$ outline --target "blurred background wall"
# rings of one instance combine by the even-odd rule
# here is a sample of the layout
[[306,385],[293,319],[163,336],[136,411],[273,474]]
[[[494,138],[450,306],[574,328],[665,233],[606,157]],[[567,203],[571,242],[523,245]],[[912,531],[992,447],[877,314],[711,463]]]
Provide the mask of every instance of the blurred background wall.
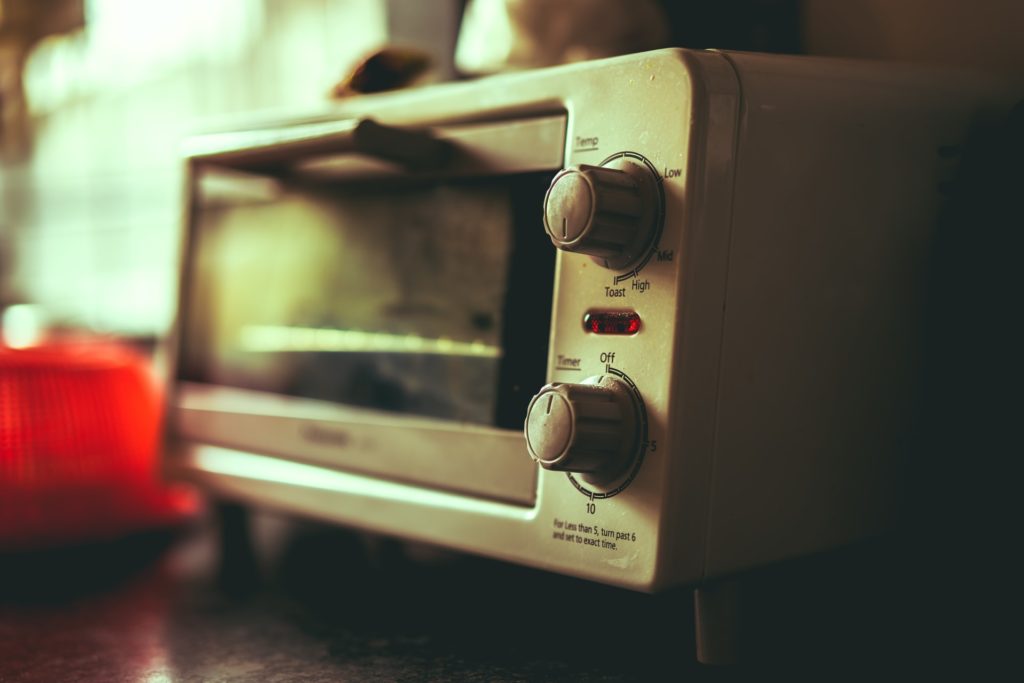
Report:
[[[22,58],[26,121],[11,119],[4,126],[3,164],[0,168],[0,305],[22,302],[41,303],[49,319],[59,325],[144,338],[165,331],[171,320],[184,187],[183,168],[178,155],[183,136],[248,112],[304,112],[325,106],[330,88],[366,53],[390,41],[415,45],[436,54],[435,63],[451,77],[451,49],[458,26],[457,3],[371,0],[71,0],[42,0],[51,4],[36,16],[45,18],[58,4],[79,6],[80,26],[73,19],[34,39]],[[0,0],[0,26],[12,22],[14,9],[37,0]],[[9,112],[18,106],[7,94],[2,106]],[[9,52],[7,62],[13,64],[19,59]]]
[[[182,213],[183,169],[177,154],[182,137],[220,121],[259,111],[308,111],[325,107],[331,87],[367,52],[389,43],[415,47],[432,55],[437,79],[458,77],[453,61],[465,0],[0,0],[0,307],[27,302],[39,304],[51,321],[62,326],[143,338],[159,336],[171,322]],[[467,13],[487,18],[460,45],[460,58],[474,43],[487,47],[508,39],[509,16],[517,16],[552,41],[583,41],[595,35],[607,35],[611,52],[671,45],[909,60],[993,70],[1024,83],[1024,4],[1018,0],[844,0],[724,0],[703,2],[659,0],[470,0]],[[534,43],[519,67],[598,54],[567,44],[550,54]],[[623,17],[645,17],[624,36],[623,32]]]
[[1024,4],[1019,0],[854,0],[802,0],[802,33],[805,52],[818,55],[899,60],[976,69],[999,73],[1020,85],[1024,85]]

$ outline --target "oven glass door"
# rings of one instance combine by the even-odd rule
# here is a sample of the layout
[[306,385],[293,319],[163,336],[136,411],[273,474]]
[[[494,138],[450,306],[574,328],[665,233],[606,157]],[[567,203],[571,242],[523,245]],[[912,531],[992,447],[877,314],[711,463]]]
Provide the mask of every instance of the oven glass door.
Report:
[[520,429],[529,397],[544,382],[554,274],[554,251],[543,232],[541,202],[554,170],[474,177],[392,178],[373,181],[333,180],[320,176],[258,174],[209,164],[195,166],[193,216],[180,331],[179,380],[259,391],[446,421]]

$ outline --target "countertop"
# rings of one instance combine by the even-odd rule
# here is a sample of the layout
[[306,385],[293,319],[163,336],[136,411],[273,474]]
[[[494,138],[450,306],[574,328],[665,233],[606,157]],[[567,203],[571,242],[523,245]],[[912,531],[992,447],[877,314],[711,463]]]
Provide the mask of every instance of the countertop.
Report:
[[914,640],[910,631],[921,622],[889,602],[902,588],[886,592],[879,587],[893,584],[890,567],[878,561],[878,553],[848,553],[762,574],[758,591],[745,595],[748,666],[726,670],[703,667],[694,661],[692,593],[682,590],[659,596],[642,595],[482,559],[414,546],[315,524],[262,515],[257,518],[255,551],[233,536],[227,562],[221,562],[216,524],[208,518],[187,528],[58,550],[0,557],[0,681],[124,682],[261,681],[642,681],[719,679],[770,668],[808,668],[825,675],[862,667],[875,672],[896,655],[902,664],[919,668],[923,651],[940,665],[946,655]]
[[[125,539],[53,551],[0,556],[0,682],[33,681],[571,681],[649,681],[679,667],[693,667],[691,614],[675,603],[493,562],[316,525],[264,516],[257,525],[259,542],[254,563],[232,559],[225,568],[219,561],[216,526],[208,521],[185,530],[143,534]],[[644,628],[656,622],[667,624],[668,630]],[[625,623],[615,617],[624,610],[632,617]]]

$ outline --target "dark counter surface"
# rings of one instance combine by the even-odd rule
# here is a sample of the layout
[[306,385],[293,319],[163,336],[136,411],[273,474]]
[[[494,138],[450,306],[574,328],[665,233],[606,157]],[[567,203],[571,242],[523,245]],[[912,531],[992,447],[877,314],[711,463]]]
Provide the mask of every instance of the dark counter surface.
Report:
[[[0,682],[30,681],[598,681],[653,680],[672,668],[693,668],[692,617],[684,605],[569,579],[316,525],[262,517],[258,535],[258,579],[239,561],[225,569],[219,566],[216,534],[207,525],[174,534],[147,534],[115,542],[40,553],[0,556]],[[621,622],[614,616],[625,609],[633,619]],[[666,630],[649,627],[664,622]]]
[[918,669],[923,661],[940,669],[951,654],[910,631],[923,622],[890,601],[902,591],[876,553],[848,553],[763,575],[757,594],[744,594],[750,666],[724,671],[695,664],[692,601],[688,590],[651,597],[468,556],[456,555],[317,525],[261,515],[257,528],[257,561],[247,563],[245,545],[237,543],[228,564],[220,565],[215,525],[206,521],[182,532],[146,534],[115,542],[40,553],[0,556],[0,683],[46,682],[339,681],[659,681],[730,678],[770,667],[789,671],[806,668],[829,677],[861,667],[877,674],[892,664]]

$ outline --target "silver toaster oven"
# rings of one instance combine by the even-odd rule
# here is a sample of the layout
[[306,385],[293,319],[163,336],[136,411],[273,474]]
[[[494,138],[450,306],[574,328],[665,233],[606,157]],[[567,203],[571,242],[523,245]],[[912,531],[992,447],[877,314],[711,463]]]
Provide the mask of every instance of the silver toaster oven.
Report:
[[926,258],[947,162],[937,151],[960,142],[976,113],[996,101],[979,81],[916,68],[832,60],[705,51],[664,51],[347,100],[325,113],[198,136],[189,141],[190,199],[168,410],[167,470],[200,483],[219,496],[642,591],[713,582],[776,561],[840,546],[884,531],[898,502],[897,473],[907,447],[921,339]]

